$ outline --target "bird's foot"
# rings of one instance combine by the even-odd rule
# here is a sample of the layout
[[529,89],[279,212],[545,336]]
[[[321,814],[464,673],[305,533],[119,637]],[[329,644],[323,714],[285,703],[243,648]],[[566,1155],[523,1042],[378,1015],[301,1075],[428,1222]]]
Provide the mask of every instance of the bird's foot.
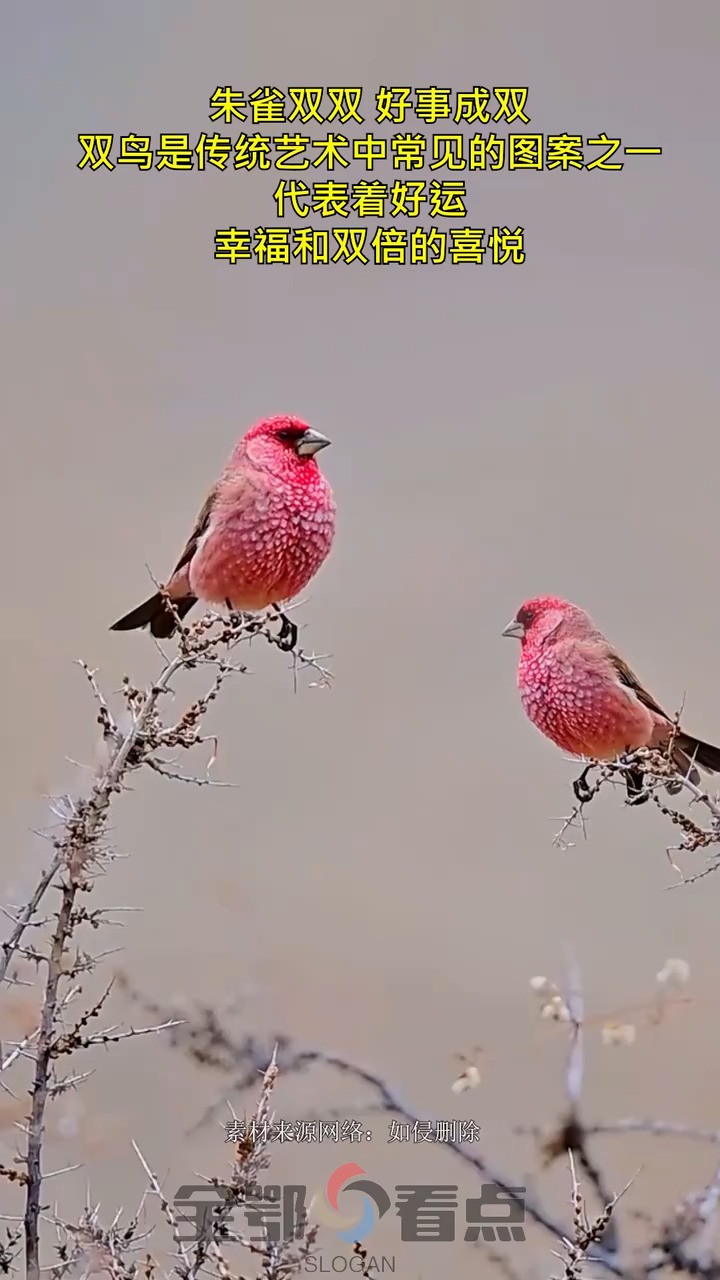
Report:
[[239,610],[235,609],[230,600],[226,598],[225,603],[229,616],[229,621],[232,627],[237,628],[243,625],[244,620],[243,615]]
[[650,793],[645,786],[645,778],[641,769],[637,768],[628,768],[625,773],[625,778],[627,794],[626,804],[636,806],[647,802],[650,797]]
[[281,624],[280,630],[275,642],[282,651],[287,652],[294,650],[297,644],[298,636],[298,630],[297,626],[275,603],[273,607],[276,611],[277,617]]
[[588,785],[587,779],[593,765],[589,765],[578,778],[573,781],[573,790],[576,798],[579,804],[584,804],[589,802],[592,798],[594,794],[594,790]]
[[628,789],[628,796],[625,803],[630,806],[637,806],[645,803],[650,799],[649,792],[643,790],[642,792],[638,793],[631,792]]
[[257,633],[262,627],[262,618],[244,613],[243,611],[235,609],[230,601],[226,599],[225,604],[228,611],[230,625],[235,629],[240,630],[246,634],[251,635]]

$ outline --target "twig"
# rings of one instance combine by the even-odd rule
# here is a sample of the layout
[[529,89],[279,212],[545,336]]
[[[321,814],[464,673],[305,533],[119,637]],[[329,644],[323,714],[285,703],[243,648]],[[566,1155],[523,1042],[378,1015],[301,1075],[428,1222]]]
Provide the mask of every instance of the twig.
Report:
[[[144,766],[177,780],[210,783],[208,775],[217,754],[217,739],[202,734],[200,725],[228,675],[246,669],[228,661],[226,654],[239,644],[259,635],[286,652],[285,640],[272,629],[272,619],[225,618],[211,612],[189,627],[181,626],[175,657],[166,658],[158,679],[146,690],[137,689],[125,677],[121,691],[126,709],[124,717],[114,716],[97,682],[96,672],[80,661],[92,691],[101,733],[101,762],[95,770],[88,795],[78,799],[65,796],[51,806],[63,830],[53,837],[54,856],[25,907],[15,916],[9,939],[2,946],[0,980],[13,981],[7,972],[12,958],[20,953],[24,932],[35,922],[36,909],[52,885],[60,890],[60,902],[46,956],[34,948],[22,948],[25,959],[47,963],[39,1028],[31,1037],[34,1048],[34,1069],[27,1132],[26,1170],[27,1184],[24,1224],[27,1280],[40,1280],[39,1237],[40,1206],[43,1177],[42,1154],[47,1100],[87,1077],[79,1073],[61,1082],[53,1079],[53,1060],[77,1050],[176,1028],[179,1021],[171,1019],[153,1026],[119,1031],[114,1026],[100,1033],[85,1034],[88,1021],[98,1013],[107,995],[67,1033],[58,1034],[57,1021],[63,1001],[60,991],[62,981],[95,965],[92,957],[79,953],[70,966],[65,962],[74,930],[82,923],[98,928],[101,913],[89,913],[80,905],[79,896],[92,890],[93,882],[108,855],[104,842],[112,799],[125,787],[128,774]],[[216,672],[211,688],[169,723],[160,718],[160,700],[172,691],[175,675],[198,666],[212,666]],[[190,750],[209,741],[214,749],[203,780],[177,772],[164,755],[170,749]],[[314,657],[297,648],[293,654],[295,669],[303,666],[322,671]],[[0,1054],[0,1068],[4,1071],[12,1059]],[[30,1038],[13,1055],[23,1055]]]
[[[594,1221],[590,1224],[585,1208],[578,1181],[572,1151],[568,1155],[572,1183],[573,1237],[563,1236],[562,1241],[566,1254],[564,1261],[564,1280],[581,1280],[581,1268],[585,1261],[599,1262],[597,1255],[587,1258],[588,1250],[600,1241],[606,1233],[616,1205],[632,1184],[634,1178],[628,1182],[621,1192],[612,1197]],[[554,1256],[561,1257],[557,1252]]]

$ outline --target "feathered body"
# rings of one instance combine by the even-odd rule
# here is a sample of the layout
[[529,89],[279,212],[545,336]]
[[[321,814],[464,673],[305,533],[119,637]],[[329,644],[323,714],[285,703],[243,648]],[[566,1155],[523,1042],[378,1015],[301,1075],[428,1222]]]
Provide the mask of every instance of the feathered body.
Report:
[[194,595],[213,604],[230,601],[235,609],[259,610],[274,602],[290,600],[302,591],[320,567],[331,549],[335,524],[335,506],[329,484],[313,458],[299,459],[294,450],[278,449],[273,440],[264,437],[240,441],[217,487],[206,531],[199,540],[188,569],[188,583]]
[[[278,417],[257,422],[238,442],[222,474],[203,505],[192,534],[165,588],[181,618],[199,600],[243,611],[257,611],[292,599],[307,586],[330,552],[334,535],[336,509],[331,489],[313,455],[330,442],[296,417]],[[175,620],[160,592],[114,624],[113,629],[125,630],[148,625],[155,636],[169,636],[175,629]]]
[[517,681],[524,710],[533,724],[562,750],[573,755],[608,761],[643,747],[663,749],[673,740],[672,759],[678,770],[696,782],[700,779],[693,762],[710,772],[720,771],[720,750],[678,729],[595,625],[587,613],[577,606],[556,597],[539,597],[524,603],[503,634],[518,636],[522,642]]

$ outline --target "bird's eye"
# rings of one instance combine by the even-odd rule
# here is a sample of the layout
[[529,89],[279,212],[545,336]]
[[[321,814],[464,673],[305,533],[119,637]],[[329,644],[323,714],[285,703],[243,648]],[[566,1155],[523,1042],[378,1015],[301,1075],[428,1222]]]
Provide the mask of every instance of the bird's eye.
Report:
[[290,443],[296,443],[301,438],[304,433],[296,428],[288,428],[280,430],[277,434],[279,440]]

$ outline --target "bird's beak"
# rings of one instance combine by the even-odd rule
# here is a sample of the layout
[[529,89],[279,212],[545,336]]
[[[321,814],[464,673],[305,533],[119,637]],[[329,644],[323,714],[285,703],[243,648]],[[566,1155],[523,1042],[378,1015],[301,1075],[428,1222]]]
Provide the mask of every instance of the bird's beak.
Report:
[[524,628],[523,624],[514,619],[502,630],[501,635],[505,637],[523,638],[524,634]]
[[322,449],[330,445],[331,441],[323,434],[313,429],[308,429],[304,433],[297,445],[296,450],[299,455],[303,457],[311,457]]

